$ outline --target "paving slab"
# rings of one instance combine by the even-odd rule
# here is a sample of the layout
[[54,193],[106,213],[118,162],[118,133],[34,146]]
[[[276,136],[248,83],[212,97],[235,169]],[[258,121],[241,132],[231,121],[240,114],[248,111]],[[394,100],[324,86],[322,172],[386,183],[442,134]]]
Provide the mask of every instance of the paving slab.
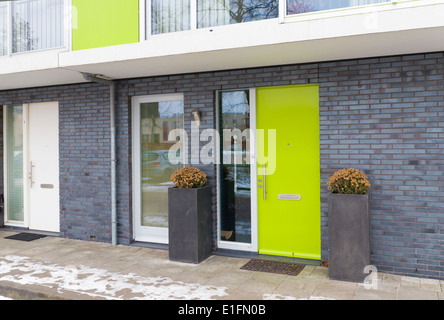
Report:
[[50,236],[29,242],[3,239],[7,236],[15,233],[10,231],[0,231],[0,297],[6,298],[32,300],[45,299],[90,300],[288,300],[366,300],[425,299],[429,300],[444,299],[443,282],[439,280],[407,277],[382,273],[377,273],[377,280],[367,287],[362,284],[332,280],[328,278],[328,268],[319,266],[308,265],[296,276],[246,270],[239,269],[250,259],[214,255],[197,265],[170,261],[166,250],[141,247],[119,245],[115,246],[105,243],[81,241]]

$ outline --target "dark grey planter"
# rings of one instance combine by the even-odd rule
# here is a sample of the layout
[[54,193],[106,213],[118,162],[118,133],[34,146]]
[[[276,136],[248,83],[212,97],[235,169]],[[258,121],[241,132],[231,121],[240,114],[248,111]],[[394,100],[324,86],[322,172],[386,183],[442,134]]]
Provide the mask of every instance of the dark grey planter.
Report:
[[212,234],[211,189],[210,185],[194,189],[168,188],[169,244],[169,260],[197,264],[209,257],[212,253]]
[[328,264],[329,279],[356,282],[363,282],[368,273],[364,273],[365,266],[370,265],[370,233],[369,210],[369,195],[335,194],[330,193],[328,197],[328,243],[329,247]]

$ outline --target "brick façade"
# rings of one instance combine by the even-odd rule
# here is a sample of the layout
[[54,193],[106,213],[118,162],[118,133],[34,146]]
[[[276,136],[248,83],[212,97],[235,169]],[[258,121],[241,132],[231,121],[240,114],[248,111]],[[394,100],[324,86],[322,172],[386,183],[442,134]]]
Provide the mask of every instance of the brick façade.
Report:
[[[121,80],[117,81],[116,121],[117,131],[117,187],[118,243],[126,244],[132,243],[131,97],[139,95],[184,93],[185,127],[190,132],[191,110],[198,107],[202,116],[201,130],[215,127],[216,90],[242,89],[252,87],[313,83],[319,83],[320,93],[321,217],[322,259],[328,259],[327,234],[328,215],[326,182],[333,172],[344,167],[355,167],[365,172],[371,181],[371,261],[380,271],[398,274],[444,279],[444,92],[444,52],[421,54],[233,70]],[[110,203],[110,185],[109,92],[107,86],[89,83],[16,90],[0,91],[0,105],[59,100],[61,236],[84,240],[111,242]],[[216,220],[216,171],[214,166],[201,166],[213,187],[213,220]]]

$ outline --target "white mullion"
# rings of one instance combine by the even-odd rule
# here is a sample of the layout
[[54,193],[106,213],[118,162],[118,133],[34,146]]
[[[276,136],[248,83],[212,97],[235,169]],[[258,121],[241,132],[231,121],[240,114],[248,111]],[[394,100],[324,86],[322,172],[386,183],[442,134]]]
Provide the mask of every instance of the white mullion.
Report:
[[10,56],[11,56],[12,52],[12,45],[13,41],[12,36],[12,3],[10,0],[7,4],[7,55]]
[[69,50],[67,51],[72,51],[72,31],[74,27],[78,28],[77,21],[75,25],[73,19],[76,18],[77,20],[77,15],[74,16],[72,4],[72,0],[64,0],[63,17],[63,24],[64,28],[63,33],[63,45]]
[[190,0],[190,29],[193,30],[197,29],[197,0]]
[[285,19],[285,17],[287,13],[287,0],[279,0],[279,5],[278,9],[279,13],[279,23],[283,23]]
[[250,88],[249,92],[250,116],[250,173],[251,207],[251,251],[258,252],[258,212],[257,179],[257,157],[256,128],[256,117],[257,113],[256,98],[256,88]]
[[30,216],[29,201],[29,189],[32,185],[28,176],[29,170],[31,170],[30,166],[29,149],[29,104],[22,104],[23,120],[23,165],[23,205],[24,215],[23,222],[25,227],[29,227]]
[[145,23],[145,39],[148,39],[152,34],[152,5],[151,0],[146,0],[145,5],[145,15],[144,19]]
[[148,34],[146,29],[147,27],[147,19],[151,16],[148,16],[147,7],[145,2],[149,0],[139,0],[139,42],[142,42],[146,40]]
[[8,185],[7,181],[8,177],[8,168],[7,155],[8,150],[7,145],[8,145],[7,141],[8,137],[7,132],[7,106],[3,104],[3,142],[4,140],[3,147],[3,174],[4,180],[3,187],[4,201],[3,205],[4,221],[6,224],[8,221],[8,203],[7,199],[8,191]]

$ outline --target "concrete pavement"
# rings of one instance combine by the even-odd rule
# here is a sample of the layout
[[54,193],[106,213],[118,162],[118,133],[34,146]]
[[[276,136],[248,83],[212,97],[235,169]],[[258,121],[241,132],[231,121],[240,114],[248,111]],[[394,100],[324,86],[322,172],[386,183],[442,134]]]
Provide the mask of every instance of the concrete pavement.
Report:
[[243,270],[239,269],[250,259],[214,255],[198,265],[172,262],[168,258],[168,251],[156,249],[82,241],[50,236],[29,242],[5,239],[3,238],[17,232],[0,231],[0,296],[19,299],[130,300],[134,299],[167,300],[185,299],[190,300],[279,300],[302,299],[367,300],[433,300],[444,299],[444,281],[408,277],[379,273],[367,287],[362,284],[329,280],[328,269],[324,267],[307,265],[298,276],[293,276]]

